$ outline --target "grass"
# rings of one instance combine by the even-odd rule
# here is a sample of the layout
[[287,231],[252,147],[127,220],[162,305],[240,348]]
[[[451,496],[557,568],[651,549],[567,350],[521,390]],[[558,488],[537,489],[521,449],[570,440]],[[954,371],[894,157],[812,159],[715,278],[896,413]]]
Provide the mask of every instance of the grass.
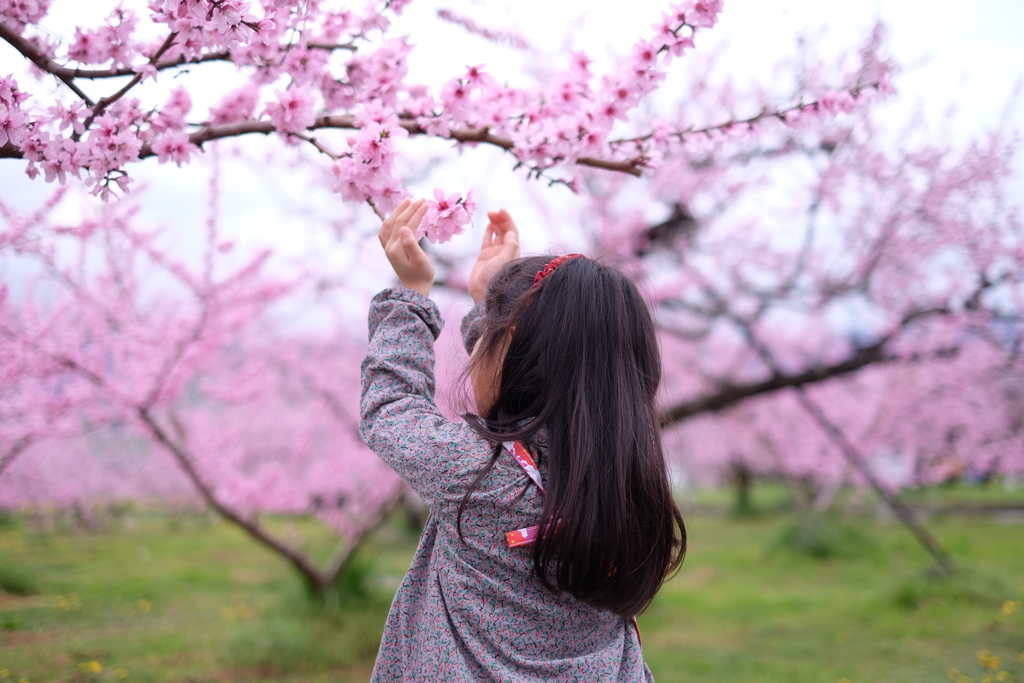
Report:
[[[1011,505],[1024,506],[1024,481],[1004,481],[998,477],[986,483],[972,483],[960,481],[923,487],[901,493],[901,499],[914,506],[962,506]],[[758,479],[750,491],[753,509],[763,512],[778,512],[793,509],[792,494],[782,481]],[[684,495],[684,504],[696,511],[726,512],[735,510],[737,493],[730,487],[697,489]],[[844,489],[836,498],[836,508],[851,510],[877,506],[877,498],[862,489]]]
[[[965,571],[952,579],[931,577],[923,554],[900,527],[863,518],[806,530],[802,521],[779,512],[744,518],[690,515],[690,554],[683,568],[641,618],[645,656],[659,683],[678,681],[872,681],[946,681],[951,670],[979,682],[1006,670],[1005,680],[1024,682],[1024,550],[1022,525],[983,519],[937,518],[930,525]],[[0,529],[0,559],[12,574],[29,577],[36,594],[0,593],[0,680],[55,681],[367,681],[391,598],[409,562],[417,537],[398,517],[370,538],[353,573],[343,581],[336,600],[327,605],[311,602],[291,570],[231,527],[202,515],[130,514],[103,534],[37,533],[17,517]],[[277,530],[324,557],[330,537],[310,522],[277,520]],[[822,553],[815,549],[822,543],[839,549]]]

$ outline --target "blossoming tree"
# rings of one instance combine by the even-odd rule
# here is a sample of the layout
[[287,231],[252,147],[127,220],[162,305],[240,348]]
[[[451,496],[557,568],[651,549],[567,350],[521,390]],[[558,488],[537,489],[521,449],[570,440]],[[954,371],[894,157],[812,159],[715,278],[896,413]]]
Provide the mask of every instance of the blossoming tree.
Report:
[[[864,395],[888,397],[899,373],[936,377],[933,368],[957,368],[952,387],[982,373],[1019,372],[1019,338],[997,339],[997,326],[1020,316],[1022,253],[1019,220],[1006,203],[1012,139],[997,133],[965,150],[913,134],[892,141],[871,112],[873,101],[890,91],[891,65],[878,30],[851,61],[804,65],[787,94],[766,88],[751,93],[697,74],[661,120],[638,108],[718,18],[722,0],[686,0],[669,6],[612,71],[598,74],[586,52],[573,53],[529,86],[507,85],[481,65],[468,67],[435,89],[408,80],[411,43],[391,30],[407,1],[389,0],[352,12],[315,1],[149,0],[147,19],[121,5],[98,27],[81,27],[63,42],[39,26],[50,6],[46,0],[0,0],[0,39],[32,65],[34,77],[0,76],[0,157],[51,183],[78,183],[105,201],[128,192],[137,163],[187,164],[219,141],[260,133],[321,154],[339,196],[385,212],[405,194],[397,166],[399,142],[440,138],[462,147],[489,146],[506,151],[511,171],[588,196],[586,239],[595,252],[619,255],[650,279],[667,350],[666,423],[680,424],[690,451],[726,462],[738,452],[777,462],[789,474],[814,469],[818,489],[854,471],[890,501],[926,544],[937,547],[899,504],[868,462],[877,447],[909,449],[927,459],[937,446],[898,420],[874,427]],[[281,339],[267,320],[274,301],[302,287],[266,278],[259,259],[220,280],[213,274],[223,248],[212,235],[199,269],[170,259],[140,227],[114,218],[63,228],[47,223],[44,213],[31,217],[9,215],[3,246],[41,261],[70,293],[55,311],[6,294],[5,338],[13,358],[4,408],[13,416],[0,433],[0,474],[42,434],[73,434],[82,424],[128,420],[174,458],[207,503],[288,558],[309,577],[315,569],[250,522],[245,511],[261,507],[299,512],[341,497],[363,516],[351,529],[363,529],[395,495],[386,475],[372,493],[358,484],[363,465],[316,465],[313,444],[342,443],[354,454],[350,421],[330,392],[353,393],[352,369],[321,340]],[[436,191],[421,236],[442,243],[468,225],[475,208],[472,193]],[[146,87],[216,63],[230,63],[240,83],[206,111],[194,111],[187,76],[172,87]],[[1007,419],[978,421],[970,443],[999,444],[985,456],[1008,471],[1019,468],[1020,424]],[[177,304],[155,305],[141,282],[125,289],[122,281],[136,259],[149,259],[169,275]],[[101,275],[58,264],[57,240],[69,240],[84,254],[112,240]],[[526,39],[448,12],[441,17],[476,34],[523,49]],[[304,414],[273,435],[251,414]],[[905,391],[893,414],[920,403],[924,388]],[[337,386],[328,389],[309,361],[331,368]],[[807,439],[777,432],[784,414]],[[303,487],[262,498],[290,477]],[[956,400],[928,406],[939,423]],[[663,207],[663,220],[651,222],[652,207]],[[66,338],[47,336],[59,321]],[[779,195],[793,200],[767,212]]]

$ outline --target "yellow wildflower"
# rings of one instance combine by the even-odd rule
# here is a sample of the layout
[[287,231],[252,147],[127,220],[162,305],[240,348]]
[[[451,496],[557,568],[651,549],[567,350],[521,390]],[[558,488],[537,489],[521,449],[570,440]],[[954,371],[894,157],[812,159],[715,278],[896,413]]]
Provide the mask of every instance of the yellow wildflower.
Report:
[[0,670],[0,678],[8,678],[12,675],[9,669],[2,669],[4,670]]
[[988,650],[983,650],[978,653],[978,661],[981,666],[994,669],[998,668],[1001,663],[1001,659],[995,656]]
[[95,660],[93,660],[88,663],[88,670],[93,673],[101,673],[103,669],[101,663]]
[[837,683],[851,683],[850,680],[850,679],[844,677],[837,680]]
[[1005,602],[1002,608],[1003,615],[1009,615],[1019,611],[1021,607],[1021,602],[1010,600]]
[[996,680],[1001,682],[1008,681],[1010,676],[1007,671],[1000,671],[996,676]]
[[991,674],[987,674],[981,679],[981,683],[995,683],[994,677]]
[[959,675],[959,671],[956,667],[952,667],[947,670],[947,677],[951,679],[955,679]]
[[117,678],[123,679],[128,677],[128,673],[126,669],[122,668],[119,668],[115,670],[115,674],[119,677]]
[[145,599],[140,599],[137,604],[140,612],[145,613],[149,613],[152,608],[152,603]]

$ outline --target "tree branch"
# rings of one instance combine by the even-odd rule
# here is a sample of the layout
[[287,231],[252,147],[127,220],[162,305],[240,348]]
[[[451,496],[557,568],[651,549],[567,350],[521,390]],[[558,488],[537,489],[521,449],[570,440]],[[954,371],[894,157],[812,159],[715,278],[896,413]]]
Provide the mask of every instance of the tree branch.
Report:
[[861,348],[849,357],[834,364],[813,366],[803,371],[790,374],[774,371],[768,379],[747,384],[723,384],[716,393],[680,403],[664,411],[661,417],[663,426],[668,427],[701,413],[720,411],[753,397],[788,388],[798,388],[855,372],[872,364],[882,364],[900,361],[918,362],[931,359],[953,357],[959,353],[959,347],[947,347],[925,354],[902,356],[886,353],[883,349],[890,339],[886,338],[872,346]]
[[[92,113],[84,123],[84,128],[88,129],[94,119],[98,117],[112,104],[122,97],[143,79],[143,75],[141,72],[137,72],[129,82],[119,90],[112,95],[101,98],[92,108]],[[150,64],[155,65],[159,60],[160,56],[164,54],[174,43],[177,33],[172,31],[150,59]]]
[[[19,52],[41,69],[53,75],[63,81],[77,93],[84,100],[88,100],[70,81],[77,78],[95,80],[136,75],[138,67],[125,67],[101,69],[92,69],[70,68],[59,64],[43,52],[30,40],[21,35],[6,24],[0,21],[0,37],[10,44]],[[189,59],[182,55],[173,59],[158,61],[153,65],[157,72],[185,65],[216,61],[232,61],[233,57],[230,51],[224,50],[215,52],[204,53],[198,57]],[[333,44],[329,43],[307,43],[306,48],[326,51],[343,50],[356,51],[357,47],[352,43]],[[93,102],[86,101],[91,107]]]
[[[268,135],[277,132],[272,122],[265,120],[249,120],[220,126],[207,126],[191,133],[189,139],[191,143],[201,147],[205,142],[251,134]],[[511,139],[491,134],[487,128],[479,129],[458,129],[452,131],[449,139],[462,143],[479,143],[492,145],[511,152],[515,144]],[[641,175],[641,158],[622,160],[611,160],[589,157],[580,157],[575,161],[578,165],[628,174],[637,177]],[[358,129],[353,115],[320,116],[308,130],[331,129]],[[0,147],[0,158],[22,159],[25,154],[17,147],[8,143]],[[403,120],[400,124],[412,135],[427,135],[427,131],[417,123]],[[150,144],[144,144],[140,151],[139,159],[154,157],[156,153]]]
[[32,442],[32,438],[26,436],[16,441],[0,459],[0,475],[2,475],[6,468],[11,465],[18,456],[27,449]]
[[61,67],[54,62],[33,43],[21,35],[5,23],[0,21],[0,36],[19,52],[42,70],[51,73],[60,80],[90,107],[94,106],[94,102],[80,89],[74,84],[72,70]]
[[220,503],[209,486],[202,480],[183,447],[173,440],[145,407],[137,407],[136,413],[140,421],[148,427],[154,439],[172,455],[205,502],[221,516],[237,526],[254,539],[286,559],[312,586],[319,587],[323,585],[321,572],[302,554],[269,534],[255,522],[244,518],[239,513]]

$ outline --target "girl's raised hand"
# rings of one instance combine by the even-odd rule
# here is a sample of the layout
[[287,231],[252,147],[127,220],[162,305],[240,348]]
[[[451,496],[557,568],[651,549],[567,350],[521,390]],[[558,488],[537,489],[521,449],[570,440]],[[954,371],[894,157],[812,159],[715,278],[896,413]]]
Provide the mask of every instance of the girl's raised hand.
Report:
[[413,201],[405,198],[383,222],[379,232],[379,239],[390,263],[403,286],[429,297],[434,278],[434,266],[416,240],[415,233],[428,208],[426,200],[420,199]]
[[495,274],[508,262],[519,257],[520,251],[518,230],[510,215],[504,208],[500,210],[488,212],[489,223],[486,228],[479,255],[469,277],[468,290],[474,302],[478,302],[484,298],[489,283]]

